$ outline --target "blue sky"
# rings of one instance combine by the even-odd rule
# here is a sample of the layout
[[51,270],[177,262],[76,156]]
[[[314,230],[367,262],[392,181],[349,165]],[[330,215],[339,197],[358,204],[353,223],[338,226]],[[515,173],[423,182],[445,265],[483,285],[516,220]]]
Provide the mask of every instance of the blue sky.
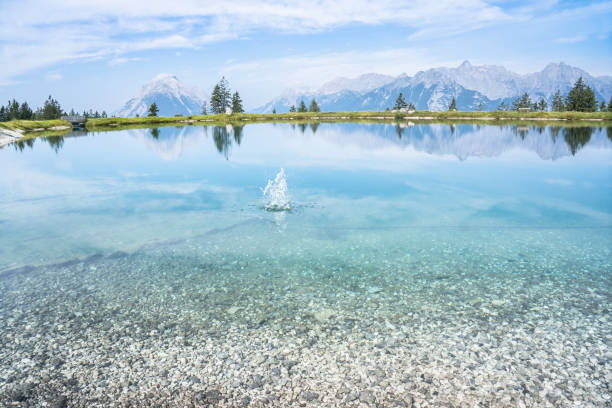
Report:
[[208,93],[223,74],[241,94],[248,109],[261,105],[288,88],[311,89],[339,76],[351,77],[370,72],[394,75],[409,74],[437,66],[456,66],[466,59],[475,64],[502,65],[518,73],[539,71],[549,62],[564,62],[584,69],[594,75],[612,75],[612,1],[502,1],[488,0],[438,1],[362,0],[312,1],[206,1],[111,0],[101,1],[63,0],[0,0],[0,104],[12,97],[38,107],[50,93],[66,108],[114,111],[159,73],[173,73],[184,82]]

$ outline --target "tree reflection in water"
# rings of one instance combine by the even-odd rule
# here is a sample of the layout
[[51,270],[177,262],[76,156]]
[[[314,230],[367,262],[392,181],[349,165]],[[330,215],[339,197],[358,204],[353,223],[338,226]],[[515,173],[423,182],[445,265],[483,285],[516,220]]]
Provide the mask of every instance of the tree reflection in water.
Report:
[[[546,137],[547,130],[553,143],[558,143],[560,134],[564,135],[562,141],[568,146],[570,153],[574,155],[588,144],[597,128],[603,136],[603,127],[575,126],[561,126],[557,125],[545,126],[507,125],[493,125],[501,132],[508,128],[523,141],[534,137],[539,138]],[[208,136],[208,129],[212,127],[213,139],[216,148],[226,159],[230,158],[233,143],[240,146],[244,138],[245,126],[236,124],[222,126],[203,126],[203,133]],[[399,140],[404,144],[418,143],[431,137],[428,133],[432,127],[428,125],[416,125],[410,132],[406,133],[406,126],[412,126],[399,123],[394,124],[366,125],[370,131],[383,137],[387,130],[391,127]],[[21,152],[27,147],[32,149],[37,138],[46,143],[57,153],[63,148],[66,137],[82,136],[87,135],[87,131],[74,131],[63,135],[52,135],[35,138],[31,137],[12,142],[14,149]],[[444,134],[458,141],[463,137],[473,133],[482,127],[468,124],[449,124]],[[301,133],[305,133],[309,127],[314,135],[319,128],[321,122],[312,122],[308,123],[290,123],[291,129],[298,127]],[[151,128],[147,130],[156,142],[160,142],[161,128]],[[608,139],[612,142],[612,127],[607,126],[605,130]],[[178,138],[179,132],[171,133],[163,140]],[[360,126],[357,124],[345,124],[349,126]]]
[[594,128],[592,127],[565,127],[563,131],[565,141],[570,148],[572,155],[575,155],[577,151],[586,145],[589,141],[593,132]]

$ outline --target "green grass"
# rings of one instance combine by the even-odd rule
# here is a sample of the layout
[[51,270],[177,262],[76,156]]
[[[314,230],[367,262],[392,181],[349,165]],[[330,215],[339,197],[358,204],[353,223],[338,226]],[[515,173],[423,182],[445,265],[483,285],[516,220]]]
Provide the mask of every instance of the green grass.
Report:
[[[541,124],[548,121],[553,122],[564,121],[564,127],[570,124],[593,125],[612,125],[612,112],[595,112],[591,113],[577,112],[531,112],[501,111],[418,111],[411,113],[405,113],[385,111],[363,111],[361,112],[307,112],[299,113],[261,114],[245,113],[229,115],[224,114],[210,115],[198,115],[179,117],[104,118],[98,119],[88,119],[85,126],[89,130],[105,130],[150,127],[173,126],[182,126],[194,123],[215,125],[219,124],[261,122],[339,121],[432,121],[448,123],[458,123],[467,121],[471,123],[494,123],[499,122],[507,124],[518,122],[525,124]],[[56,126],[70,126],[70,123],[60,120],[53,120],[31,121],[17,120],[8,122],[0,122],[0,128],[30,132],[46,131]]]
[[599,121],[612,121],[612,113],[606,112],[595,112],[591,113],[577,112],[528,112],[524,113],[512,111],[471,111],[467,112],[457,111],[418,111],[411,113],[402,113],[386,111],[365,111],[361,112],[322,112],[318,113],[310,112],[299,113],[261,114],[245,113],[229,115],[224,114],[210,115],[197,115],[181,117],[156,117],[122,118],[89,119],[86,124],[87,129],[93,130],[98,129],[134,127],[145,125],[178,125],[198,122],[215,124],[216,123],[250,122],[273,121],[298,121],[302,120],[321,121],[330,120],[334,121],[343,120],[409,120],[413,119],[438,120],[530,120]]
[[26,132],[45,130],[49,130],[50,128],[64,126],[68,126],[72,130],[72,125],[68,122],[59,119],[55,120],[14,120],[7,122],[0,122],[0,128],[12,130],[22,130]]

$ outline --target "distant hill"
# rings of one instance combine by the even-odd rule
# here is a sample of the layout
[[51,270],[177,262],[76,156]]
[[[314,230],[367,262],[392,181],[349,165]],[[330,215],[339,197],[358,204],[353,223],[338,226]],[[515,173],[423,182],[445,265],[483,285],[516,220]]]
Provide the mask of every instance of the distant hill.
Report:
[[150,105],[155,102],[159,109],[158,116],[173,116],[177,114],[185,115],[198,114],[201,112],[202,105],[204,101],[204,97],[197,89],[188,87],[178,80],[176,76],[169,74],[160,74],[149,83],[143,86],[137,96],[129,100],[119,109],[113,114],[122,117],[146,116]]
[[481,103],[484,110],[495,110],[503,100],[509,106],[513,99],[527,91],[533,101],[543,98],[547,100],[550,107],[552,98],[558,88],[565,95],[581,75],[586,83],[594,89],[597,99],[608,102],[612,94],[612,76],[595,77],[581,69],[562,63],[550,63],[540,72],[522,75],[514,73],[503,67],[490,65],[475,66],[466,61],[454,68],[439,67],[419,72],[411,77],[404,74],[394,77],[377,74],[367,74],[353,79],[339,78],[325,84],[318,90],[311,92],[297,92],[289,90],[261,107],[254,109],[256,113],[287,112],[291,105],[298,105],[300,100],[304,100],[308,106],[311,99],[315,97],[322,111],[347,111],[384,110],[388,107],[392,108],[399,93],[402,92],[406,101],[414,104],[418,110],[446,110],[454,96],[457,101],[457,109],[462,110],[476,110]]

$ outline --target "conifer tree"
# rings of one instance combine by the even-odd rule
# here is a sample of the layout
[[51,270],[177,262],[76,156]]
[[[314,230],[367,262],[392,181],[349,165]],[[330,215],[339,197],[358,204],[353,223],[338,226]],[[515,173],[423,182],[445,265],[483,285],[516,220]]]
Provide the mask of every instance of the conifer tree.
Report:
[[8,103],[7,108],[10,120],[14,120],[19,119],[19,103],[14,99]]
[[211,109],[213,113],[213,114],[217,114],[224,113],[225,111],[223,104],[221,93],[221,90],[219,84],[216,84],[211,94],[210,103]]
[[302,101],[301,100],[297,111],[300,112],[307,112],[307,109],[305,104],[303,100]]
[[402,92],[400,92],[396,100],[393,110],[399,110],[407,107],[407,104],[403,96]]
[[153,117],[157,117],[159,110],[157,105],[154,101],[150,106],[148,111],[148,115],[146,116]]
[[201,109],[201,113],[202,115],[206,115],[208,114],[207,111],[207,106],[206,101],[203,101],[202,107]]
[[611,97],[609,102],[607,106],[607,110],[608,112],[612,112],[612,97]]
[[289,112],[296,112],[296,108],[295,105],[292,105],[289,110]]
[[224,107],[225,108],[230,107],[231,101],[231,92],[228,81],[223,77],[222,77],[219,83],[221,92],[222,99]]
[[541,98],[539,102],[537,104],[537,110],[542,111],[547,111],[548,107],[548,105],[545,99],[543,98]]
[[606,107],[605,101],[601,101],[599,108],[599,109],[601,112],[605,112],[607,108]]
[[502,101],[499,106],[498,109],[500,111],[505,111],[509,108],[508,107],[504,101]]
[[584,83],[584,82],[581,76],[576,82],[573,88],[569,92],[566,98],[566,109],[569,111],[592,112],[597,111],[597,101],[593,89]]
[[6,111],[4,106],[0,106],[0,122],[3,122],[8,121],[8,116],[6,115]]
[[43,107],[40,112],[40,119],[46,120],[57,119],[61,116],[63,112],[59,103],[57,100],[53,99],[50,94],[48,98],[44,103]]
[[33,115],[33,111],[32,110],[27,103],[27,102],[24,101],[21,105],[19,109],[19,119],[24,120],[28,120],[32,119]]
[[315,99],[312,99],[311,103],[309,107],[309,112],[320,112],[320,109]]
[[565,107],[562,96],[561,95],[560,90],[557,90],[553,97],[552,102],[552,106],[551,104],[552,111],[556,112],[560,112],[565,111]]
[[243,113],[244,111],[242,104],[242,101],[238,92],[237,91],[233,94],[232,99],[232,112],[235,113]]
[[457,109],[456,106],[456,99],[457,98],[453,97],[450,104],[448,109],[449,111],[453,111]]
[[210,106],[213,113],[216,114],[225,113],[226,109],[231,106],[231,94],[227,80],[223,76],[220,81],[216,84],[211,95],[210,102]]
[[517,97],[512,103],[512,108],[513,110],[517,110],[520,108],[532,108],[532,103],[528,93],[526,91],[521,97]]

